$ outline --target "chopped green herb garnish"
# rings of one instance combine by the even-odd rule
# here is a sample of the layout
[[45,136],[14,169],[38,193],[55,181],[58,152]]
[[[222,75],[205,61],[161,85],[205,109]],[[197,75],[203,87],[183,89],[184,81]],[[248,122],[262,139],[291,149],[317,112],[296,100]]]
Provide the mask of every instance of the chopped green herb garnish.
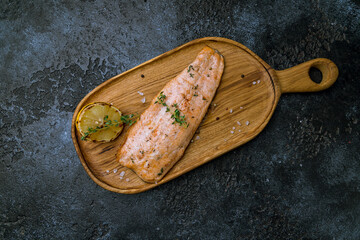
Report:
[[192,65],[189,65],[188,70],[189,73],[192,68],[194,71],[194,69]]
[[191,78],[192,77],[193,79],[194,74],[191,73],[189,74]]
[[207,99],[203,97],[202,100],[206,100]]
[[195,85],[194,89],[196,90],[198,87],[198,85]]
[[131,115],[123,115],[121,116],[121,120],[124,124],[128,124],[130,126],[134,124],[135,122],[136,124],[136,118],[138,117],[133,114],[129,114]]
[[[86,140],[87,137],[91,134],[97,132],[97,131],[105,128],[109,128],[110,126],[114,126],[114,123],[110,120],[107,118],[109,118],[108,115],[106,115],[104,116],[103,125],[99,126],[97,126],[94,128],[89,127],[88,129],[81,138],[81,140]],[[121,124],[116,120],[113,121],[116,123],[115,126],[117,127]]]
[[[188,125],[185,119],[185,115],[181,116],[180,111],[178,108],[178,105],[175,103],[170,106],[176,108],[174,112],[171,115],[171,119],[172,117],[175,121],[172,124],[178,123],[181,127],[183,124],[187,127]],[[166,95],[162,94],[164,93],[162,91],[158,97],[157,96],[158,101],[154,102],[163,105],[165,108],[166,106],[166,112],[170,112],[171,114],[172,110],[170,108],[164,101],[166,99]]]
[[159,176],[162,175],[163,171],[163,169],[162,167],[160,173],[158,173]]
[[198,96],[196,93],[192,96],[196,96],[194,97]]

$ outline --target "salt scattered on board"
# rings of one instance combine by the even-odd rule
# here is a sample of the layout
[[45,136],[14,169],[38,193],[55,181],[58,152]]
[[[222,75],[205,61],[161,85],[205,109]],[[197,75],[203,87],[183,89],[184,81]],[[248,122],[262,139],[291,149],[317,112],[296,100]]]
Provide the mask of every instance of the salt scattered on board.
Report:
[[120,172],[120,177],[123,177],[125,175],[125,171],[121,171],[123,172]]
[[258,80],[257,82],[259,85],[260,81],[260,80]]
[[241,125],[241,124],[238,120],[237,123],[240,127]]
[[115,174],[118,170],[119,169],[114,169],[113,171]]
[[230,131],[231,134],[234,134],[234,131]]
[[256,83],[256,81],[253,81],[252,84],[255,85]]
[[196,136],[196,138],[194,139],[199,140],[200,138],[200,136]]
[[247,127],[250,123],[249,121],[246,121],[246,122]]
[[233,113],[233,109],[230,109],[230,113]]
[[139,94],[142,96],[145,94],[140,91],[138,91],[138,95]]
[[128,178],[126,178],[126,181],[129,182],[131,180]]
[[146,102],[146,98],[144,96],[141,100],[142,103],[145,103]]
[[231,128],[234,130],[235,130],[235,127]]

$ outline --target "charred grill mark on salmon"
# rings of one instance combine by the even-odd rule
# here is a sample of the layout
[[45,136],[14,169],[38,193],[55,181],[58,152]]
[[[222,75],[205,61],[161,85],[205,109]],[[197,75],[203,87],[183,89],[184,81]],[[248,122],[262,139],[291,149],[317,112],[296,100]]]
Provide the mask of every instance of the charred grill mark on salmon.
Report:
[[204,47],[197,56],[195,60],[189,65],[177,76],[166,84],[159,94],[153,99],[149,107],[142,113],[139,121],[131,127],[124,143],[117,152],[117,159],[121,165],[133,170],[138,176],[146,182],[155,182],[161,180],[172,167],[183,155],[195,132],[202,120],[215,94],[220,82],[224,67],[224,59],[217,51],[209,47]]

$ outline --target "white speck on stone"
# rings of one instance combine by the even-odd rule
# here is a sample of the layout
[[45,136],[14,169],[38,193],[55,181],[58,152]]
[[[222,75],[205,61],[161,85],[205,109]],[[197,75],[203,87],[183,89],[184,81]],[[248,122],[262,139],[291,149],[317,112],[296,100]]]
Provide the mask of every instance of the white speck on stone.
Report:
[[131,180],[128,178],[126,178],[126,181],[129,182]]
[[252,84],[255,85],[256,83],[256,81],[253,81]]
[[231,128],[234,130],[235,130],[235,127]]
[[113,171],[115,174],[118,170],[119,169],[114,169]]
[[249,121],[246,121],[246,122],[247,127],[250,123]]
[[229,109],[231,110],[228,112],[233,113],[233,109]]
[[302,167],[302,164],[300,164],[300,167]]
[[139,94],[142,96],[145,94],[140,91],[138,91],[138,95]]
[[199,140],[200,138],[200,136],[196,136],[196,138],[194,139]]
[[269,179],[267,177],[266,182],[269,182]]
[[146,102],[146,98],[144,96],[141,100],[142,103],[145,103]]
[[237,123],[240,127],[241,125],[241,124],[238,120]]
[[231,134],[234,134],[234,131],[230,131]]
[[123,177],[125,175],[125,171],[123,171],[120,173],[120,177]]
[[159,231],[161,229],[158,227],[155,229]]

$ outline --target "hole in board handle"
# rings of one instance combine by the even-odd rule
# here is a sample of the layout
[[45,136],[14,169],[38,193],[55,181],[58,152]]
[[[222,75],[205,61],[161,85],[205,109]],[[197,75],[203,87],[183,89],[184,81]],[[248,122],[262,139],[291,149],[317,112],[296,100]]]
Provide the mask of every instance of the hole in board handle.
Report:
[[309,70],[309,75],[311,80],[316,83],[319,84],[322,82],[323,77],[322,73],[319,69],[315,67],[311,67]]

